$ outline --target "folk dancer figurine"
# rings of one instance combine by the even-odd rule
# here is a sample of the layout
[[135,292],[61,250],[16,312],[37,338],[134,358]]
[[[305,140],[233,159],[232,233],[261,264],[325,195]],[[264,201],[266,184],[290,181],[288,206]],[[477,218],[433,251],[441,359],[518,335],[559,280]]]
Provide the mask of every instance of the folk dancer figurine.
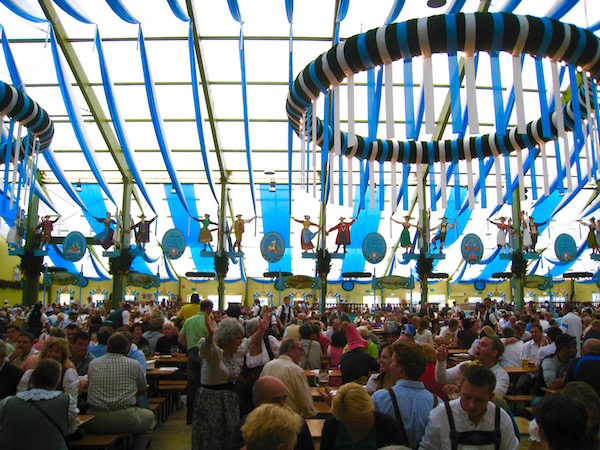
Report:
[[[543,225],[548,222],[536,223],[534,222],[533,217],[529,216],[529,226],[531,237],[532,244],[531,247],[531,251],[533,252],[537,251],[535,249],[537,245],[537,241],[539,236],[539,227]],[[596,236],[596,240],[598,243],[598,233]]]
[[208,229],[209,225],[214,225],[218,227],[218,223],[212,222],[210,219],[210,214],[205,214],[204,219],[197,219],[195,218],[193,219],[201,223],[201,229],[198,238],[198,242],[204,244],[203,251],[206,251],[206,245],[212,242],[212,232],[218,229],[217,228],[213,229]]
[[241,247],[242,237],[245,230],[245,224],[251,223],[256,217],[256,216],[248,220],[242,219],[242,215],[238,214],[235,221],[233,222],[233,226],[229,230],[229,234],[230,236],[232,229],[236,238],[236,239],[233,245],[233,251],[235,251],[237,245],[238,252],[241,252]]
[[8,244],[9,248],[13,249],[17,247],[22,247],[22,240],[24,236],[26,218],[23,210],[20,210],[16,220],[13,225],[8,232],[6,240]]
[[487,220],[498,227],[497,242],[497,247],[504,253],[510,253],[510,248],[508,243],[507,234],[509,230],[512,230],[512,220],[508,218],[508,223],[505,217],[500,217],[500,222],[497,222],[490,219]]
[[521,221],[521,225],[522,247],[524,252],[531,252],[533,245],[530,226],[529,227],[530,222],[528,217],[524,211],[521,211],[520,217]]
[[600,247],[597,243],[596,238],[596,233],[597,229],[595,217],[591,217],[588,224],[583,221],[584,220],[579,220],[580,223],[585,226],[588,226],[589,229],[587,239],[587,246],[591,249],[593,254],[600,254]]
[[442,217],[441,223],[437,226],[429,230],[431,231],[438,230],[438,232],[431,241],[434,247],[434,250],[437,249],[437,241],[441,242],[440,243],[440,253],[442,253],[448,229],[454,229],[456,225],[456,221],[451,225],[447,223],[447,217]]
[[[317,234],[320,229],[319,225],[310,221],[310,215],[305,215],[303,220],[295,219],[292,215],[291,219],[303,225],[303,227],[300,238],[301,240],[301,247],[304,252],[308,252],[310,250],[314,250],[314,245],[312,242],[312,240]],[[317,226],[317,231],[313,232],[310,230],[310,226]]]
[[115,227],[112,238],[113,240],[113,244],[116,249],[120,249],[121,247],[121,239],[123,232],[123,212],[119,211],[116,222]]
[[149,228],[150,224],[156,220],[156,216],[149,221],[145,220],[145,216],[146,215],[142,214],[138,223],[132,226],[129,230],[130,231],[133,229],[137,230],[136,233],[136,245],[138,249],[145,250],[145,244],[149,242],[150,231]]
[[400,246],[405,249],[405,254],[410,253],[408,252],[413,252],[413,247],[412,242],[410,238],[410,233],[409,228],[412,226],[418,228],[418,225],[410,223],[410,216],[405,216],[403,222],[395,220],[396,219],[391,218],[392,221],[399,224],[403,226],[403,228],[400,237]]
[[99,241],[102,247],[107,251],[113,244],[114,231],[111,227],[111,223],[116,225],[116,221],[111,218],[111,213],[106,211],[106,218],[94,218],[99,222],[103,223],[104,227],[104,230],[95,236],[95,239]]
[[343,246],[344,253],[347,253],[346,246],[351,244],[350,232],[350,228],[353,223],[357,220],[357,217],[353,218],[350,222],[345,222],[345,218],[341,217],[339,223],[335,226],[329,229],[326,234],[329,235],[330,232],[334,230],[338,230],[336,239],[336,243],[337,247],[334,253],[338,253],[340,246]]
[[41,229],[41,239],[39,249],[42,249],[45,245],[47,249],[47,247],[50,242],[51,236],[53,229],[54,224],[57,222],[60,217],[59,215],[55,220],[50,220],[50,216],[46,215],[43,220],[35,229],[36,230]]

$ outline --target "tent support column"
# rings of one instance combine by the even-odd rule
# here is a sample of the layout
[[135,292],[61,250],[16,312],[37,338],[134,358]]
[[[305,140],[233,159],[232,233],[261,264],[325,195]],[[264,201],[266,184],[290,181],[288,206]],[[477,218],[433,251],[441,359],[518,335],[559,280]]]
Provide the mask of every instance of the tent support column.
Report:
[[[27,216],[26,229],[25,253],[21,258],[22,264],[21,268],[23,283],[22,306],[32,306],[38,301],[39,291],[39,282],[41,270],[43,269],[43,256],[34,256],[33,253],[37,248],[34,238],[36,236],[35,229],[38,225],[37,220],[38,216],[39,198],[36,194],[32,192]],[[32,264],[24,263],[24,259],[28,259],[32,262],[39,258],[39,270],[29,272],[26,267],[32,267]],[[50,298],[48,303],[51,303]]]
[[[513,251],[522,251],[521,224],[520,216],[521,212],[519,189],[518,188],[513,190],[512,218],[514,234],[508,239],[511,239],[513,243]],[[524,286],[525,274],[522,276],[513,276],[512,280],[515,280],[512,284],[514,289],[514,297],[515,307],[520,311],[524,311]]]
[[[121,223],[122,229],[120,246],[121,250],[129,249],[130,237],[130,208],[133,191],[133,183],[128,177],[123,177],[123,189],[122,214]],[[127,273],[123,272],[113,273],[113,285],[112,308],[118,308],[121,301],[124,301],[127,286],[126,281]]]

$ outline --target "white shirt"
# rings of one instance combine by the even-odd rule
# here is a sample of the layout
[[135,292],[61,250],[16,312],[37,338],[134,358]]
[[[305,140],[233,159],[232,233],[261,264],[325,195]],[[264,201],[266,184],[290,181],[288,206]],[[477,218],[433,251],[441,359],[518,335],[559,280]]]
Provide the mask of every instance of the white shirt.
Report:
[[553,341],[552,343],[541,348],[538,353],[538,361],[537,359],[536,364],[539,368],[539,365],[542,359],[555,353],[556,351],[556,345]]
[[[444,404],[441,404],[431,411],[425,433],[419,446],[419,450],[451,450],[450,432],[450,428]],[[488,401],[487,409],[477,425],[471,422],[460,404],[460,398],[449,402],[452,412],[457,432],[482,430],[483,431],[493,431],[495,423],[495,413],[497,406]],[[519,448],[519,442],[516,437],[513,425],[509,415],[502,409],[500,411],[500,430],[502,438],[500,445],[500,450],[515,450]],[[494,444],[482,446],[468,446],[459,445],[458,449],[467,449],[471,450],[478,449],[482,450],[495,449]]]
[[[522,341],[518,341],[512,344],[505,345],[505,350],[501,357],[501,362],[502,366],[520,366],[522,363],[523,348],[525,345]],[[502,339],[502,342],[505,343],[506,339]]]
[[[470,364],[470,361],[466,361],[449,369],[446,368],[446,361],[436,361],[435,374],[435,379],[438,383],[447,384],[454,383],[458,378],[461,366]],[[503,398],[509,389],[510,379],[508,374],[500,365],[496,364],[490,368],[496,377],[496,386],[493,392]]]
[[577,357],[581,357],[581,341],[583,329],[581,319],[571,311],[562,318],[561,327],[565,333],[575,337],[577,341]]

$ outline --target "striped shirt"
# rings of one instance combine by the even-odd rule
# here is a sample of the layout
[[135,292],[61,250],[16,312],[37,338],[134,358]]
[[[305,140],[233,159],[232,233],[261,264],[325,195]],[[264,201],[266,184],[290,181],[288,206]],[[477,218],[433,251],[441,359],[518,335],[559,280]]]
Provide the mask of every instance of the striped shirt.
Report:
[[117,353],[105,353],[107,354],[90,362],[88,372],[88,402],[90,406],[98,408],[112,408],[122,406],[135,406],[137,392],[145,392],[147,384],[139,362]]

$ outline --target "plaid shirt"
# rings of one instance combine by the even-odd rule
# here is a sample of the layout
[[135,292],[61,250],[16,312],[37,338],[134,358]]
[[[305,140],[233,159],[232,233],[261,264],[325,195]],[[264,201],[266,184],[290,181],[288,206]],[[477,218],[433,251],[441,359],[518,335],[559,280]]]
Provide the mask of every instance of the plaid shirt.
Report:
[[147,384],[139,362],[122,355],[114,353],[105,353],[107,354],[90,362],[88,372],[88,402],[90,406],[101,408],[112,408],[122,406],[134,406],[136,403],[136,396],[138,392],[145,392]]

